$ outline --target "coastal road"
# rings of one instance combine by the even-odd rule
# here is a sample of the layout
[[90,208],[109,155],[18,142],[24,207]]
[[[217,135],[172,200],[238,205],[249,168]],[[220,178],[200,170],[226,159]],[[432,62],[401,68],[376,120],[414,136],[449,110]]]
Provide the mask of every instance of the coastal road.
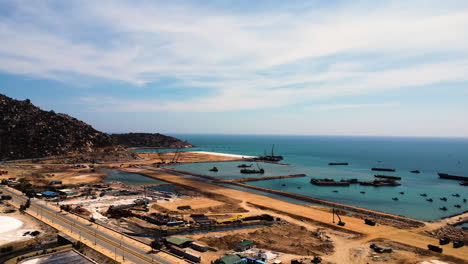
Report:
[[[147,246],[141,243],[140,247],[137,241],[130,243],[126,237],[116,232],[92,223],[88,223],[70,214],[61,212],[47,205],[31,199],[31,205],[27,212],[32,216],[48,224],[64,233],[81,241],[90,247],[102,253],[106,250],[107,255],[117,261],[125,263],[144,263],[142,264],[153,263],[170,264],[177,263],[157,255],[148,253]],[[18,206],[25,203],[27,198],[7,188],[0,187],[4,195],[12,195],[11,201]]]

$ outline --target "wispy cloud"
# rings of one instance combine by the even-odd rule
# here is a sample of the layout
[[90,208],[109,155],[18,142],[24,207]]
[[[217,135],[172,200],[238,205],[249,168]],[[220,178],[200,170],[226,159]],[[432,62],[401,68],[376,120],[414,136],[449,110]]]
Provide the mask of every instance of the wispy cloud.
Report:
[[188,89],[192,87],[211,87],[215,92],[181,101],[177,96],[167,102],[156,104],[152,98],[130,99],[115,94],[110,100],[107,95],[97,94],[98,100],[85,102],[100,111],[224,111],[257,109],[307,103],[315,104],[324,98],[371,94],[394,89],[410,88],[444,82],[466,82],[468,69],[468,6],[461,1],[450,1],[440,4],[436,1],[415,1],[410,4],[404,1],[393,1],[384,5],[369,1],[361,1],[356,4],[343,4],[315,9],[309,6],[299,11],[275,9],[260,9],[259,13],[236,13],[217,8],[194,6],[194,2],[117,1],[52,2],[8,1],[13,7],[8,15],[0,16],[0,71],[68,81],[71,75],[83,78],[89,76],[125,82],[136,89],[144,89],[145,85],[161,78],[175,78]]

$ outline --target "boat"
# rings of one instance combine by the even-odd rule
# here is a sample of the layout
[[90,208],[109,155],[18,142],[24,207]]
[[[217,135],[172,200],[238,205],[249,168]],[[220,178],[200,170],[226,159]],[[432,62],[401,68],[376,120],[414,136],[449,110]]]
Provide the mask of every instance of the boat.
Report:
[[338,190],[333,190],[334,193],[338,193]]
[[341,163],[339,162],[330,162],[332,163],[328,163],[328,165],[333,166],[341,165],[342,166],[346,166],[350,164],[346,162]]
[[349,186],[350,184],[349,182],[343,181],[339,181],[339,182],[329,178],[325,178],[327,179],[311,179],[310,182],[312,184],[322,186]]
[[447,211],[447,208],[445,206],[440,208],[439,209],[443,211]]
[[391,179],[396,180],[401,180],[401,177],[395,176],[379,175],[374,175],[374,177],[379,178]]
[[391,172],[395,172],[395,169],[385,168],[371,168],[372,171],[382,171]]
[[452,194],[453,197],[460,197],[460,196],[457,192],[456,194]]
[[389,180],[381,180],[367,181],[359,182],[360,185],[369,186],[373,186],[377,187],[384,186],[398,186],[402,185],[394,180],[387,179]]
[[468,181],[468,177],[464,176],[451,175],[446,173],[438,173],[439,177],[443,179],[451,179],[455,180]]
[[459,183],[460,185],[464,186],[468,186],[468,181],[463,181]]
[[443,201],[447,201],[447,198],[445,197],[441,197],[440,200]]
[[399,192],[399,194],[404,195],[406,193],[404,192]]
[[363,194],[367,193],[364,191],[359,192],[362,194]]
[[241,168],[240,173],[247,174],[264,174],[264,169],[262,168],[260,169],[242,169]]
[[454,207],[459,208],[461,208],[461,205],[457,204],[455,205],[454,206]]
[[428,195],[426,193],[422,193],[421,195],[420,193],[420,196],[425,197]]
[[464,198],[463,201],[465,204],[467,201],[467,199]]
[[283,187],[287,185],[286,184],[282,184]]
[[252,167],[252,164],[249,165],[243,164],[236,166],[239,168],[247,168]]
[[275,155],[274,154],[274,144],[273,144],[271,152],[271,155],[266,155],[266,152],[265,155],[256,157],[255,160],[268,161],[277,162],[283,160],[283,156]]
[[400,200],[396,197],[393,197],[392,200],[396,201]]
[[339,181],[342,182],[347,182],[351,184],[355,184],[359,183],[358,179],[356,178],[353,178],[349,179],[343,179]]
[[218,172],[218,168],[216,167],[211,168],[209,171],[214,172]]
[[413,173],[418,174],[421,172],[418,170],[413,170],[409,172]]
[[427,200],[426,198],[426,201],[431,202],[433,202],[433,199],[432,198],[428,198]]

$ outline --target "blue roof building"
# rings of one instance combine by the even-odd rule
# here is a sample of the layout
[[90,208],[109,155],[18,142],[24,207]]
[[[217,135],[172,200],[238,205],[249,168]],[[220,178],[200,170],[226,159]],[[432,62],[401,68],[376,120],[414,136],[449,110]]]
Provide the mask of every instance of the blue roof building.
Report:
[[59,194],[55,192],[49,191],[44,191],[43,193],[42,191],[42,195],[45,197],[55,197],[59,196]]

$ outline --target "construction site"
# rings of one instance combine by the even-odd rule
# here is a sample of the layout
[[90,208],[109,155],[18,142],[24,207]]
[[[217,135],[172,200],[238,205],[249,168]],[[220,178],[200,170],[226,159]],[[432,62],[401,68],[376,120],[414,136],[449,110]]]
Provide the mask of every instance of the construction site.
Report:
[[[467,231],[454,232],[452,223],[467,219],[466,214],[442,221],[430,223],[383,214],[360,208],[351,213],[348,207],[311,205],[284,201],[243,190],[232,189],[220,184],[235,184],[266,177],[254,177],[220,181],[209,176],[185,172],[166,166],[183,163],[251,161],[252,157],[201,152],[178,152],[172,153],[140,153],[137,160],[122,162],[66,164],[61,160],[44,160],[36,162],[17,162],[0,164],[2,187],[2,203],[4,215],[8,208],[15,211],[10,213],[14,217],[29,217],[29,221],[45,237],[51,241],[49,248],[58,245],[56,235],[67,230],[46,221],[37,223],[33,212],[28,215],[28,208],[17,208],[15,202],[10,201],[12,194],[23,194],[33,202],[56,211],[56,215],[63,214],[111,234],[119,234],[121,253],[103,250],[99,256],[105,255],[108,260],[100,263],[132,263],[122,247],[122,243],[153,252],[154,257],[160,256],[172,263],[222,263],[226,264],[247,263],[337,263],[467,263],[467,251],[454,243],[468,242]],[[10,242],[35,244],[26,251],[25,246],[2,251],[2,257],[18,258],[34,249],[48,248],[43,242],[39,243],[37,238],[22,237]],[[79,235],[72,242],[82,241],[90,249],[94,245]],[[286,175],[280,177],[303,177],[306,175]],[[439,239],[448,239],[449,243],[442,244]],[[89,257],[97,254],[87,250]],[[11,248],[1,243],[0,248]],[[428,248],[429,244],[437,248]],[[71,232],[72,237],[78,234]],[[373,214],[373,220],[368,219]]]

